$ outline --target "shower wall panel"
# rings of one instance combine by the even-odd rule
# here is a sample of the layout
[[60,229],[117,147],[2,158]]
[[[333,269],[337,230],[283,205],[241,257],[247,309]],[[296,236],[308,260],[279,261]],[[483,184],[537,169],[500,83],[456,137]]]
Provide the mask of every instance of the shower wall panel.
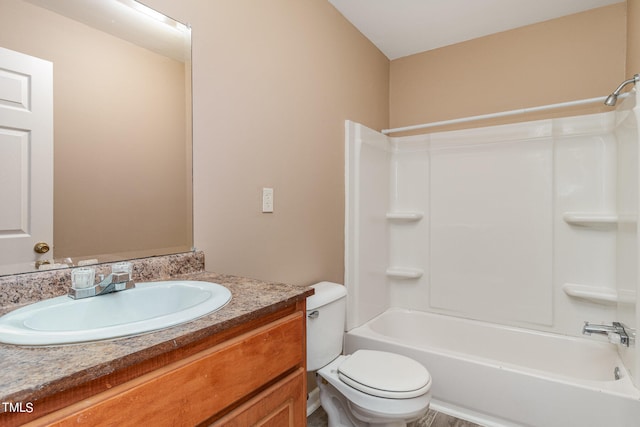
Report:
[[[617,112],[397,138],[390,138],[354,123],[347,151],[347,246],[348,328],[356,327],[389,307],[415,309],[577,336],[581,336],[583,321],[610,323],[619,319],[618,305],[628,304],[623,320],[637,325],[635,305],[639,261],[637,237],[638,171],[637,129],[628,130]],[[625,195],[622,201],[617,200],[617,193]]]
[[429,276],[429,195],[425,190],[429,185],[429,159],[430,135],[420,135],[419,136],[391,139],[393,148],[392,159],[390,217],[388,221],[390,229],[390,254],[389,265],[400,270],[405,269],[414,269],[420,277],[410,278],[394,275],[388,275],[390,298],[390,305],[412,309],[424,309],[424,304],[429,298],[428,280]]
[[387,137],[361,125],[346,121],[346,180],[347,184],[346,205],[346,249],[345,282],[348,292],[347,329],[357,326],[376,316],[389,307],[388,285],[385,272],[389,261],[389,229],[385,214],[389,211],[390,189],[391,147]]
[[[595,322],[615,321],[615,304],[601,299],[590,299],[579,297],[581,291],[591,292],[595,295],[615,295],[616,281],[616,192],[616,164],[617,142],[614,134],[615,114],[611,113],[565,118],[554,120],[555,169],[554,264],[554,330],[566,334],[580,336],[584,320]],[[566,293],[571,289],[579,291],[578,293]]]
[[[618,301],[617,308],[617,320],[632,328],[637,329],[639,312],[637,307],[639,254],[638,241],[638,224],[637,220],[640,190],[638,168],[640,161],[640,153],[638,149],[638,124],[640,117],[640,108],[635,107],[636,102],[634,94],[633,99],[626,99],[617,113],[616,137],[618,141],[617,160],[617,186],[618,190],[617,209],[619,219],[617,231],[617,266],[616,264]],[[640,355],[637,351],[637,342],[635,346],[621,347],[621,355],[637,386],[640,385]]]
[[496,127],[432,135],[431,147],[430,210],[431,255],[430,260],[430,305],[435,308],[478,319],[510,323],[514,322],[552,325],[553,193],[553,144],[550,121],[533,126]]

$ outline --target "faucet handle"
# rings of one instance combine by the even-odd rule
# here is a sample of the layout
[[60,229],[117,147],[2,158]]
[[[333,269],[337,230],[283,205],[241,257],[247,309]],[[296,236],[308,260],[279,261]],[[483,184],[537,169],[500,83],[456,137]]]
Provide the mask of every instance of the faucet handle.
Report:
[[119,262],[112,265],[112,283],[114,283],[116,291],[119,291],[136,287],[132,281],[133,266],[131,262]]
[[71,276],[72,288],[79,289],[83,289],[93,287],[95,284],[95,269],[91,267],[79,267],[71,270]]
[[118,262],[112,265],[112,274],[127,273],[131,279],[132,276],[133,270],[133,264],[130,262],[125,262]]

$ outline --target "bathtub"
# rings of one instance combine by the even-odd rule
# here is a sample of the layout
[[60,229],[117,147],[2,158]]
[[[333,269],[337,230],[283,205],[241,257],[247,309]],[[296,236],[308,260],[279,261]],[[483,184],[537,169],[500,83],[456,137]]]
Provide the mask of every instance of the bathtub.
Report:
[[[534,426],[539,427],[594,426],[636,427],[640,425],[640,393],[634,386],[618,355],[614,345],[593,339],[571,337],[497,325],[442,315],[401,309],[390,309],[365,324],[347,332],[345,336],[345,350],[347,354],[359,349],[384,350],[406,355],[424,364],[432,375],[433,409],[486,426]],[[620,379],[614,380],[614,371],[617,366],[620,371]]]

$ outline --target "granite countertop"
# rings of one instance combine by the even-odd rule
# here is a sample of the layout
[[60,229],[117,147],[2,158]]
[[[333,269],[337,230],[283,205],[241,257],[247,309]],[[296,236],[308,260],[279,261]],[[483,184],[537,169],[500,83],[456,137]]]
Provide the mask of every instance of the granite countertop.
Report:
[[101,377],[151,358],[190,344],[211,335],[238,325],[259,316],[272,312],[312,294],[311,288],[267,282],[251,279],[205,272],[197,272],[178,276],[171,279],[208,281],[222,284],[232,292],[232,300],[222,309],[190,322],[162,330],[135,336],[95,342],[45,347],[29,347],[0,344],[0,402],[33,402],[50,395]]

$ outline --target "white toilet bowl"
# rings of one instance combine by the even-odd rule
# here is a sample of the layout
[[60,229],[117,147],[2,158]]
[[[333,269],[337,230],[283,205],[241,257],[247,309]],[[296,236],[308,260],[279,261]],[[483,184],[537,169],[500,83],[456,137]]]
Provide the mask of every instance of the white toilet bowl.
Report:
[[318,384],[322,406],[329,415],[329,427],[364,426],[404,426],[409,422],[415,421],[427,413],[431,396],[431,379],[426,369],[411,359],[396,354],[376,351],[358,350],[353,355],[339,357],[318,371]]
[[316,294],[307,299],[307,370],[316,370],[321,405],[328,414],[329,427],[363,427],[368,426],[401,427],[424,416],[428,409],[431,397],[431,377],[426,368],[411,358],[393,353],[369,350],[359,350],[350,355],[341,355],[344,327],[346,291],[342,285],[326,282],[313,285]]

